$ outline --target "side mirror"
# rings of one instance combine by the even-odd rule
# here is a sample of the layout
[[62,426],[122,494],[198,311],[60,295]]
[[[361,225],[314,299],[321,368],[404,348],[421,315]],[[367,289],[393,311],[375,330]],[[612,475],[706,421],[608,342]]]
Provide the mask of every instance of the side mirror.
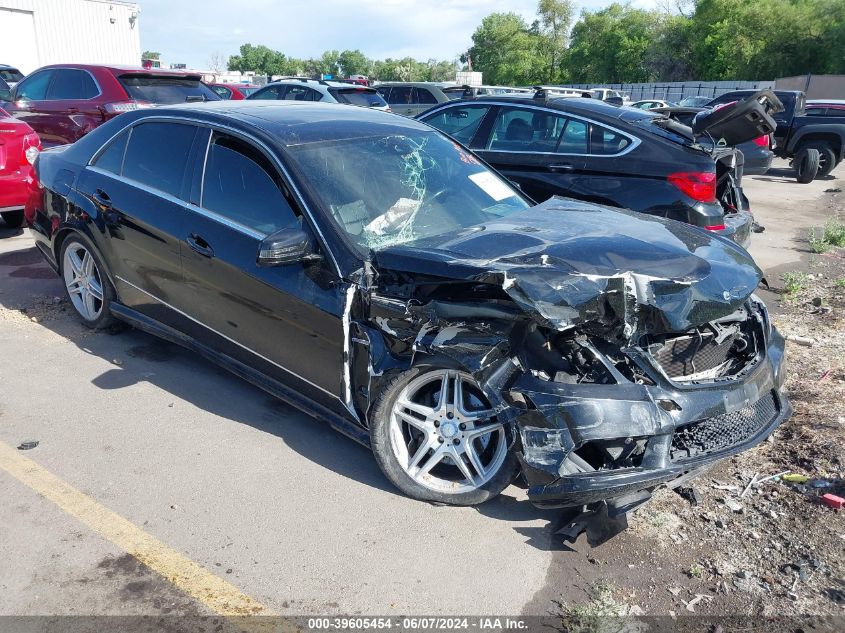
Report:
[[305,231],[298,227],[282,229],[266,237],[260,244],[257,262],[260,266],[277,266],[295,263],[312,263],[320,260],[322,256],[313,252],[311,240]]

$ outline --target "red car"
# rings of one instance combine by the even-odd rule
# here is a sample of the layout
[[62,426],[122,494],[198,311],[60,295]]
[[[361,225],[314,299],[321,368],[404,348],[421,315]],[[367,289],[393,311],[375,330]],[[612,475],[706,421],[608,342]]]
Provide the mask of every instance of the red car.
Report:
[[0,213],[7,226],[18,227],[24,225],[24,208],[35,177],[32,166],[41,148],[39,137],[28,124],[11,117],[4,110],[0,108]]
[[233,84],[213,83],[208,85],[221,99],[228,100],[243,100],[258,90],[261,86],[248,84]]
[[38,134],[45,147],[72,143],[107,120],[127,111],[159,104],[171,104],[196,101],[219,100],[218,96],[202,82],[200,75],[185,71],[173,71],[132,67],[69,64],[42,67],[15,85],[11,94],[11,101],[6,108],[11,115],[28,123]]

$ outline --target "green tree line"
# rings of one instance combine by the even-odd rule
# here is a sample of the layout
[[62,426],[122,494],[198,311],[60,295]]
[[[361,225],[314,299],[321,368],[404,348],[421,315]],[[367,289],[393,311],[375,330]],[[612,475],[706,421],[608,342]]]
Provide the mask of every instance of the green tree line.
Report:
[[346,77],[361,74],[377,80],[420,81],[454,81],[457,61],[440,61],[432,59],[422,62],[412,58],[375,60],[369,58],[359,50],[325,51],[319,58],[301,59],[290,57],[263,45],[244,44],[240,47],[239,54],[230,57],[228,61],[228,70],[251,71],[266,75],[301,76],[313,77],[323,75]]
[[359,50],[325,51],[320,58],[296,59],[262,45],[244,44],[228,63],[229,70],[254,71],[266,75],[347,76],[360,73],[376,80],[432,81],[453,80],[458,67],[483,72],[486,84],[517,85],[568,83],[608,83],[697,80],[756,80],[803,74],[845,73],[845,0],[663,0],[662,10],[639,9],[617,2],[597,11],[582,10],[576,21],[574,0],[540,0],[532,23],[515,13],[499,12],[488,14],[472,34],[472,47],[457,60],[371,59]]

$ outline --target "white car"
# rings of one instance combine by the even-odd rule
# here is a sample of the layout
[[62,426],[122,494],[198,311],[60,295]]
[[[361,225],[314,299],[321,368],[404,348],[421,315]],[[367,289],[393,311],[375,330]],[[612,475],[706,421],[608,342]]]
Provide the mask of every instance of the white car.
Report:
[[248,100],[282,100],[338,103],[376,109],[390,112],[390,107],[375,88],[349,83],[301,78],[291,78],[277,81],[268,84],[247,97]]
[[597,88],[587,91],[592,94],[594,99],[598,99],[604,101],[610,98],[618,98],[625,102],[625,95],[618,91],[613,89],[605,88]]
[[657,108],[672,107],[678,105],[669,101],[654,99],[642,100],[627,104],[631,107],[645,110],[649,110]]
[[0,64],[0,79],[4,80],[9,87],[14,87],[15,84],[25,77],[17,68],[4,64]]

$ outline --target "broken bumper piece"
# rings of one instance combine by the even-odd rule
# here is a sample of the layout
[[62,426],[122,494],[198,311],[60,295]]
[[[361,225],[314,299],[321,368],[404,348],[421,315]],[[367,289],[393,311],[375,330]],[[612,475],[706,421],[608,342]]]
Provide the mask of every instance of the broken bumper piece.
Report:
[[679,384],[664,377],[654,385],[628,384],[564,384],[544,380],[526,372],[511,386],[511,398],[523,405],[517,421],[522,450],[518,453],[532,503],[544,508],[576,506],[628,496],[652,489],[699,470],[717,461],[748,449],[767,438],[793,411],[782,391],[784,339],[773,329],[765,353],[742,375],[730,380]]

